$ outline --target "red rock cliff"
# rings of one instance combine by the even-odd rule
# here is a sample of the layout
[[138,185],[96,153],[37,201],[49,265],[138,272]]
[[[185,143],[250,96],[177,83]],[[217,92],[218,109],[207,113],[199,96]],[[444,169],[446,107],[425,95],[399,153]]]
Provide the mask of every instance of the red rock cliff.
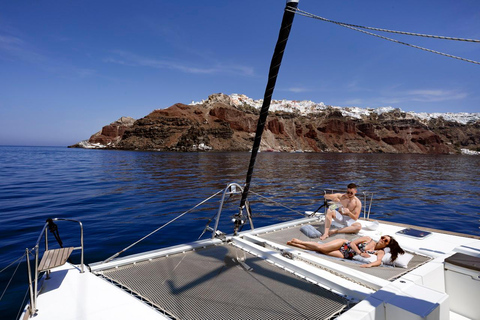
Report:
[[[380,152],[389,153],[411,153],[440,154],[459,153],[461,148],[480,151],[480,122],[464,125],[439,119],[431,120],[426,123],[417,119],[408,118],[400,112],[394,111],[379,115],[375,114],[358,119],[344,116],[335,108],[326,108],[325,110],[305,116],[287,112],[276,112],[269,115],[262,140],[261,150],[288,151],[374,153]],[[104,127],[101,132],[90,137],[89,143],[117,149],[135,150],[184,151],[212,150],[217,151],[248,151],[252,148],[258,116],[257,110],[247,106],[235,106],[228,95],[217,94],[200,104],[192,105],[176,104],[166,109],[156,110],[145,117],[137,120],[133,123],[120,121]]]

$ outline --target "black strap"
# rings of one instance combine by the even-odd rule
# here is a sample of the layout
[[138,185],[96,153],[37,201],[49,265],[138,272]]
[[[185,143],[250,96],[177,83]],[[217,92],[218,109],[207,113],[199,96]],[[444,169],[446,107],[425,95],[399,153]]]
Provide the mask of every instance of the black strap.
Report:
[[322,205],[314,211],[311,215],[314,215],[316,213],[322,208],[328,204],[327,199],[324,199],[324,201]]
[[53,221],[50,217],[46,221],[48,224],[49,231],[52,233],[57,241],[61,248],[63,248],[63,243],[61,239],[58,231],[58,227]]

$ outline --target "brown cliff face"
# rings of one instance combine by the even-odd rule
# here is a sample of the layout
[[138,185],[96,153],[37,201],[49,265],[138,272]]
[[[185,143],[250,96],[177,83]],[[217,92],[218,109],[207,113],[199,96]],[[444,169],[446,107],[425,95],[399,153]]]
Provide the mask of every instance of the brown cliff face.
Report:
[[[338,110],[327,108],[324,112],[303,116],[283,112],[271,113],[268,118],[262,139],[261,150],[321,152],[384,153],[411,153],[440,154],[459,153],[461,148],[480,151],[480,122],[464,125],[454,122],[449,122],[440,118],[424,123],[417,119],[408,119],[397,111],[376,115],[367,116],[360,120],[342,116]],[[252,148],[259,112],[249,107],[234,107],[229,96],[217,94],[211,96],[204,103],[195,105],[176,104],[166,109],[157,110],[129,125],[113,123],[103,128],[100,134],[93,135],[88,142],[104,144],[109,148],[131,150],[190,151],[208,150],[219,151],[247,151]]]
[[247,116],[241,111],[222,103],[215,102],[210,105],[189,105],[177,104],[163,110],[156,110],[142,119],[137,120],[131,128],[125,131],[121,140],[116,147],[120,149],[135,150],[189,151],[206,150],[225,151],[248,150],[251,143],[250,133],[254,131],[256,125],[254,115]]
[[128,117],[121,117],[120,119],[110,124],[103,127],[102,130],[96,133],[90,137],[89,142],[93,144],[98,144],[108,146],[110,145],[113,146],[120,142],[121,139],[126,130],[133,125],[135,119]]

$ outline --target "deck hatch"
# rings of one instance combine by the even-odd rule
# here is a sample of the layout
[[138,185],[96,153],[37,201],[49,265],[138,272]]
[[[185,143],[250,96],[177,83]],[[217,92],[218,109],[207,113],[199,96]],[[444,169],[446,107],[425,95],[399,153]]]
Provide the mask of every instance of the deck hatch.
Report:
[[243,257],[244,253],[230,245],[226,244],[169,256],[102,271],[103,276],[128,289],[167,313],[178,319],[328,319],[345,309],[348,303],[345,298],[304,280],[265,261],[247,253],[245,262],[254,270],[248,271],[231,260],[238,255]]

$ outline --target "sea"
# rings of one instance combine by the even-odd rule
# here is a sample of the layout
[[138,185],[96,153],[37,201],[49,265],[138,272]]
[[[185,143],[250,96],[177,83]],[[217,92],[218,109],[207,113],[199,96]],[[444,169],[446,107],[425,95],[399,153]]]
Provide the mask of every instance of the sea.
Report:
[[[81,221],[84,229],[85,263],[90,263],[105,260],[155,230],[160,229],[125,252],[121,256],[197,240],[218,210],[223,189],[230,183],[244,185],[251,154],[247,152],[210,152],[188,153],[71,149],[64,147],[44,147],[0,146],[0,319],[15,319],[27,300],[28,280],[25,251],[34,247],[48,218],[61,218]],[[382,154],[311,153],[288,153],[260,152],[256,159],[249,196],[255,227],[301,217],[305,211],[315,211],[322,205],[324,190],[331,189],[343,191],[350,182],[357,183],[359,194],[366,192],[373,197],[370,214],[371,218],[403,223],[480,236],[480,156],[460,155]],[[73,221],[57,221],[58,233],[65,246],[80,246],[80,225]],[[233,231],[232,216],[238,212],[239,196],[228,197],[218,227],[228,234]],[[52,249],[56,244],[55,238],[49,233],[49,245]],[[72,254],[73,262],[79,263],[79,250]],[[208,231],[201,238],[212,236]],[[42,236],[39,247],[45,246]]]

